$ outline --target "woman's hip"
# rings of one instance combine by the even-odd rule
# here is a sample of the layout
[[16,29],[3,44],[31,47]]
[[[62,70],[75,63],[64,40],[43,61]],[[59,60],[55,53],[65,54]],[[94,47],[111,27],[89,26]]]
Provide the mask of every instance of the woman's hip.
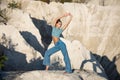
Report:
[[55,44],[55,46],[65,46],[65,43],[61,40],[59,39]]

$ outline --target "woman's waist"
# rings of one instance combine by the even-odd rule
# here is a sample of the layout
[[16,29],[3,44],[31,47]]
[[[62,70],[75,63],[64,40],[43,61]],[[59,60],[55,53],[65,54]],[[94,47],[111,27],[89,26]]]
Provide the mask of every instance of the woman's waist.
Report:
[[52,36],[54,37],[52,37],[54,44],[58,42],[60,39],[60,38]]

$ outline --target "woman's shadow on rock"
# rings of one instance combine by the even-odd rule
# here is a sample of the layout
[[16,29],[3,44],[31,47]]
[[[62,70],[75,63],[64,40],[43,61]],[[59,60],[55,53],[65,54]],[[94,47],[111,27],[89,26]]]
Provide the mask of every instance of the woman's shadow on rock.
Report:
[[44,20],[40,20],[35,18],[31,18],[33,22],[33,23],[37,29],[38,29],[41,36],[41,40],[45,48],[46,49],[47,49],[52,40],[51,31],[52,33],[52,26],[47,24],[48,23]]

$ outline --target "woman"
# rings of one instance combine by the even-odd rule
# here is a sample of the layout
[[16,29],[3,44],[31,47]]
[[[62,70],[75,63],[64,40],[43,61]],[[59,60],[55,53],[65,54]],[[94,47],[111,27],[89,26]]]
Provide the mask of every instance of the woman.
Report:
[[[66,67],[65,70],[67,73],[71,73],[72,72],[71,67],[71,66],[68,54],[65,43],[60,40],[60,36],[63,31],[67,28],[72,19],[72,15],[69,13],[67,13],[59,17],[55,20],[55,25],[52,29],[52,39],[55,45],[55,46],[46,51],[45,54],[43,62],[44,65],[46,65],[46,69],[44,70],[48,70],[50,65],[50,56],[56,52],[60,50],[61,50],[62,54],[63,54]],[[63,26],[62,27],[62,23],[60,19],[64,17],[67,17],[68,15],[69,19],[67,23]]]

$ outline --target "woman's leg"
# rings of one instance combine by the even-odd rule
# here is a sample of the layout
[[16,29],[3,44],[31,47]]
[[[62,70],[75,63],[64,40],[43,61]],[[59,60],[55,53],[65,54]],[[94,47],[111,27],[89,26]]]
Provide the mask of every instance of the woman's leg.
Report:
[[56,52],[60,50],[57,46],[53,46],[55,47],[51,48],[45,52],[44,61],[43,59],[43,64],[46,65],[46,69],[44,70],[48,70],[50,63],[50,56]]
[[60,48],[64,57],[65,64],[66,66],[66,70],[65,68],[66,72],[72,73],[70,72],[72,72],[70,60],[68,54],[67,49],[65,44],[61,41],[60,46]]

